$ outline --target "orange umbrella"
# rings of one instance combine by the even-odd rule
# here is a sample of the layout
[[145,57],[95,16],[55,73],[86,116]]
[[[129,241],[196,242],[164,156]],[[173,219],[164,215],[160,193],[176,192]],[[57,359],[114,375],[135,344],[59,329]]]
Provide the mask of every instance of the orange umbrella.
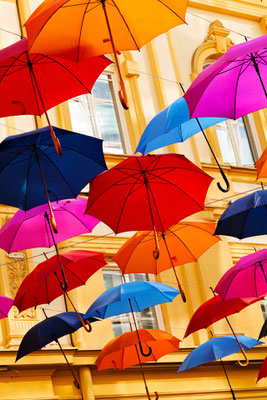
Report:
[[264,178],[266,178],[267,176],[267,147],[266,147],[258,161],[255,162],[255,164],[257,171],[257,179]]
[[44,0],[25,23],[31,51],[39,51],[46,54],[52,54],[78,61],[90,57],[113,52],[115,59],[119,76],[121,88],[119,95],[124,108],[128,108],[124,85],[117,58],[117,50],[138,50],[145,44],[162,33],[176,26],[184,23],[185,16],[188,0],[115,0],[82,1],[70,0]]
[[160,251],[159,257],[156,261],[152,255],[154,248],[154,231],[146,231],[138,232],[122,246],[114,257],[114,261],[117,263],[123,274],[136,273],[150,273],[157,274],[168,269],[173,268],[180,292],[185,302],[185,298],[175,268],[175,266],[197,261],[199,257],[213,245],[220,240],[220,236],[214,236],[215,224],[207,220],[191,217],[184,219],[167,230],[165,233],[157,232]]
[[[148,398],[150,400],[150,395],[147,387],[143,369],[142,367],[142,363],[150,361],[156,361],[163,356],[172,352],[179,350],[179,346],[180,340],[167,332],[156,329],[140,329],[137,331],[127,332],[108,342],[100,353],[96,361],[98,370],[108,369],[112,368],[119,369],[124,369],[131,366],[139,364],[140,366],[145,386]],[[149,357],[145,357],[142,355],[138,346],[139,338],[142,342],[142,347],[152,350]],[[155,391],[157,397],[158,399],[158,395]]]

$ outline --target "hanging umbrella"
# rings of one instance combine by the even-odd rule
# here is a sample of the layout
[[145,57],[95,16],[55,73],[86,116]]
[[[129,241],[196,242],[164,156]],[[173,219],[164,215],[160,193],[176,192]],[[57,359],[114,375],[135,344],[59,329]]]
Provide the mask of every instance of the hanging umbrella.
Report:
[[259,335],[258,340],[259,340],[264,337],[267,336],[267,319],[266,319],[263,325]]
[[214,290],[217,293],[225,300],[235,298],[253,298],[267,295],[267,249],[263,249],[259,251],[241,258],[236,265],[229,269],[222,277],[216,286]]
[[[156,282],[140,281],[132,282],[126,283],[110,288],[100,295],[91,305],[86,312],[84,318],[89,319],[92,317],[104,319],[110,317],[131,312],[134,320],[137,331],[137,324],[134,316],[134,312],[139,312],[153,306],[163,303],[172,301],[179,293],[179,291],[167,285]],[[145,358],[151,354],[151,348],[148,353],[144,353],[140,338],[139,340],[139,347],[142,354]]]
[[176,277],[179,289],[182,295],[182,290],[175,267],[176,266],[197,261],[199,257],[213,245],[221,239],[217,236],[214,236],[215,226],[212,222],[203,219],[199,219],[192,217],[188,217],[170,228],[163,232],[157,232],[158,241],[160,250],[159,258],[156,260],[152,257],[152,253],[154,244],[154,235],[152,231],[137,232],[134,236],[127,240],[114,257],[113,260],[117,263],[123,274],[136,273],[150,273],[157,274],[165,270],[172,268]]
[[162,0],[148,0],[144,1],[140,0],[123,1],[103,0],[96,2],[78,3],[73,0],[46,0],[39,6],[25,23],[31,51],[39,51],[46,54],[52,54],[72,59],[78,62],[82,59],[94,56],[113,52],[119,77],[121,89],[119,93],[122,105],[126,110],[128,107],[127,98],[117,55],[117,50],[138,50],[145,44],[160,34],[178,25],[185,23],[184,19],[188,1]]
[[[61,345],[58,340],[59,338],[72,333],[79,329],[82,325],[76,313],[72,312],[65,312],[48,318],[35,325],[26,333],[21,342],[17,354],[16,361],[29,354],[35,351],[40,349],[50,343],[54,341],[58,344],[71,372],[74,379],[74,384],[79,390],[80,386],[79,383],[74,373]],[[95,321],[94,319],[90,319],[90,323]],[[82,316],[84,314],[79,314]]]
[[[172,352],[179,351],[179,346],[180,340],[168,333],[157,329],[139,329],[138,334],[143,346],[152,349],[150,356],[146,358],[142,356],[141,352],[138,348],[138,338],[135,332],[127,332],[109,341],[98,355],[96,362],[98,370],[102,370],[112,368],[119,369],[123,369],[139,364],[141,371],[148,399],[151,399],[147,385],[143,368],[142,363],[150,361],[156,361],[163,356]],[[159,397],[156,391],[156,399]]]
[[[228,336],[216,337],[211,339],[199,346],[189,353],[189,354],[183,362],[177,372],[181,372],[215,360],[217,360],[240,351],[239,346],[233,334]],[[255,346],[264,343],[252,338],[241,335],[237,335],[238,339],[245,350],[247,350]]]
[[196,78],[187,91],[184,96],[187,102],[191,118],[200,117],[219,117],[237,119],[247,114],[258,110],[267,107],[267,94],[266,90],[267,76],[267,54],[266,50],[267,46],[267,35],[263,35],[255,39],[239,44],[232,46],[228,51],[212,64],[203,70],[200,75]]
[[220,218],[218,222],[215,234],[231,236],[241,239],[248,237],[267,234],[267,191],[263,190],[260,190],[236,200],[228,206]]
[[46,247],[49,248],[58,243],[73,237],[91,232],[100,221],[98,219],[83,213],[86,207],[87,199],[79,196],[75,199],[61,200],[57,202],[52,202],[51,205],[58,228],[59,228],[57,233],[50,232],[49,225],[46,216],[50,211],[47,204],[36,207],[25,212],[19,209],[15,214],[0,230],[0,247],[8,253],[19,251],[26,249]]
[[[55,299],[63,294],[66,294],[81,322],[85,327],[84,323],[76,309],[67,292],[82,285],[85,285],[90,276],[103,267],[106,263],[102,254],[85,250],[73,250],[60,255],[56,255],[37,265],[35,269],[29,274],[26,277],[21,284],[17,292],[14,300],[14,304],[20,312],[31,307],[36,307],[40,304],[48,304]],[[62,285],[59,274],[63,270],[63,282],[68,281],[68,285],[67,289]],[[61,260],[59,265],[58,258]]]
[[260,379],[267,377],[267,357],[266,357],[263,362],[260,369],[257,379],[257,383]]
[[10,298],[6,296],[0,295],[0,319],[6,318],[8,315],[8,313],[11,308],[13,304],[13,299]]
[[132,156],[117,165],[90,182],[90,189],[86,213],[95,216],[108,225],[116,233],[134,230],[149,230],[153,229],[156,247],[154,254],[155,259],[159,256],[157,237],[156,231],[164,232],[174,224],[187,216],[199,211],[203,210],[205,197],[212,178],[183,156],[176,154],[166,154],[162,155]]
[[201,305],[194,313],[190,320],[185,333],[184,338],[197,331],[206,328],[216,322],[224,318],[225,318],[233,334],[236,339],[242,353],[245,359],[245,363],[243,364],[238,360],[239,365],[244,366],[248,365],[248,359],[236,335],[228,318],[227,317],[231,315],[240,311],[249,305],[254,303],[262,299],[262,297],[254,299],[248,298],[229,299],[224,301],[220,296],[215,296],[208,300]]
[[[175,143],[184,141],[196,133],[201,131],[209,147],[218,166],[222,176],[227,185],[227,189],[223,189],[219,183],[216,183],[221,191],[226,192],[230,189],[229,183],[222,169],[208,140],[204,130],[209,127],[225,120],[221,118],[199,118],[190,119],[188,107],[185,99],[182,97],[175,101],[169,106],[158,113],[150,122],[143,133],[136,150],[136,154],[138,152],[145,154],[162,147]],[[184,91],[182,84],[180,84],[180,85],[184,93]]]
[[257,171],[257,179],[263,178],[267,177],[267,149],[266,147],[258,161],[255,162],[255,164]]
[[55,147],[58,154],[61,155],[61,149],[50,122],[47,111],[58,104],[71,98],[91,91],[93,85],[100,74],[111,62],[105,57],[95,57],[82,61],[78,64],[70,60],[65,60],[59,57],[53,57],[38,53],[28,53],[28,41],[25,37],[23,39],[1,50],[0,51],[0,117],[29,114],[41,116],[44,113],[46,117]]
[[0,145],[0,185],[6,189],[0,192],[0,203],[10,205],[24,210],[28,210],[32,208],[43,204],[48,203],[50,212],[52,225],[55,231],[57,231],[50,201],[56,201],[76,197],[89,181],[98,174],[106,169],[102,146],[102,140],[92,137],[72,132],[58,128],[53,128],[60,140],[64,154],[60,157],[58,157],[51,139],[49,128],[43,128],[34,131],[7,137]]

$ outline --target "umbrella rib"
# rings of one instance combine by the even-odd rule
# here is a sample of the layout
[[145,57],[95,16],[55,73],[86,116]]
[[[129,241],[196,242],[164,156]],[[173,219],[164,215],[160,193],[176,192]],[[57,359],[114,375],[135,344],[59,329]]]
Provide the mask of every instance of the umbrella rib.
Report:
[[[41,113],[38,102],[38,98],[37,94],[35,90],[35,87],[33,79],[32,72],[28,64],[28,70],[30,77],[31,82],[33,91],[36,104],[39,116],[41,116],[42,113]],[[33,69],[33,64],[32,66],[32,71]],[[44,109],[43,112],[45,111]]]
[[[82,17],[79,36],[77,48],[77,50],[76,63],[78,63],[79,59],[80,45],[82,33],[86,12],[91,1],[92,0],[88,0],[84,11]],[[99,5],[101,4],[99,1]]]
[[111,0],[121,17],[130,35],[131,36],[134,43],[138,51],[140,51],[140,49],[131,31],[127,22],[126,21],[126,20],[122,14],[118,6],[114,0]]
[[162,5],[168,9],[173,13],[182,21],[186,24],[186,21],[181,17],[173,10],[164,3],[163,4],[162,0],[157,0],[158,2],[162,4]]
[[65,269],[71,273],[84,285],[86,284],[86,282],[89,278],[84,282],[81,278],[77,275],[69,268],[67,267],[69,266],[64,266],[64,270]]
[[32,164],[31,163],[33,158],[33,154],[34,152],[33,147],[31,153],[29,160],[27,170],[27,172],[26,177],[27,175],[26,183],[25,198],[25,202],[24,209],[27,210],[27,196],[29,185],[29,178],[30,168],[33,166],[34,162],[34,160]]
[[224,298],[225,298],[229,290],[232,283],[236,276],[240,271],[238,270],[236,271],[235,271],[234,275],[229,283],[228,282],[227,288],[224,294]]
[[173,235],[181,242],[188,251],[195,261],[197,261],[197,259],[189,248],[182,239],[173,232],[174,231],[169,230],[172,234]]
[[[52,247],[54,243],[53,242],[51,243],[49,234],[50,232],[50,230],[48,226],[48,222],[46,216],[45,218],[45,213],[43,216],[45,224],[46,235],[47,239],[48,248]],[[56,243],[56,239],[55,237],[55,241]]]
[[47,304],[51,303],[50,302],[49,296],[48,285],[48,279],[47,281],[48,276],[46,275],[45,279],[45,283],[47,296],[48,303]]
[[237,93],[239,81],[240,75],[241,77],[242,68],[244,65],[245,61],[244,61],[239,70],[238,75],[236,81],[235,89],[234,104],[234,119],[236,119],[236,107],[237,97]]
[[6,75],[8,73],[9,69],[13,67],[14,63],[20,59],[18,58],[14,58],[13,56],[14,60],[10,65],[9,65],[7,69],[2,76],[0,80],[0,84],[1,84],[3,79]]
[[61,209],[63,210],[58,210],[59,212],[63,211],[61,212],[67,212],[73,216],[75,218],[90,232],[92,232],[92,230],[90,230],[84,222],[72,212],[71,211],[66,209]]

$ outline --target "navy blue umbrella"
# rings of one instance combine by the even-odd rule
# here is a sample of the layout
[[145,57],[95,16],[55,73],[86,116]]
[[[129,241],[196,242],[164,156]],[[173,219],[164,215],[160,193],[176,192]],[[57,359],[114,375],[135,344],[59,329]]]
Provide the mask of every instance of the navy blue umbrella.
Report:
[[[32,352],[40,349],[46,345],[54,341],[58,344],[67,363],[70,369],[74,379],[74,383],[77,388],[79,388],[79,384],[76,377],[73,372],[64,352],[58,340],[59,338],[72,333],[79,329],[82,325],[76,313],[74,312],[66,312],[47,318],[34,326],[26,333],[22,340],[17,353],[16,361],[23,357]],[[92,318],[88,322],[94,322],[98,319]],[[83,317],[83,313],[79,315]]]
[[216,230],[214,234],[217,235],[223,235],[232,236],[240,239],[248,237],[267,234],[267,191],[263,190],[259,190],[251,194],[236,200],[225,210],[218,222]]

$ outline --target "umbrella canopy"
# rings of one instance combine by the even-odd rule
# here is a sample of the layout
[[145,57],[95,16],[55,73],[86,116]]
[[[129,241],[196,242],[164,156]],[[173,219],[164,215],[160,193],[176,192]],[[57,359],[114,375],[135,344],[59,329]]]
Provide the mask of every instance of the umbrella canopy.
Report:
[[267,149],[266,147],[258,161],[255,162],[255,164],[257,171],[257,179],[259,179],[267,177]]
[[6,318],[8,316],[8,312],[9,312],[13,304],[13,299],[2,295],[0,295],[0,319]]
[[42,115],[47,110],[68,99],[91,91],[93,85],[100,74],[112,61],[103,56],[90,58],[83,61],[78,64],[70,60],[65,60],[61,58],[48,56],[38,53],[28,53],[28,40],[25,38],[1,50],[0,51],[0,117],[29,114],[38,115]]
[[267,318],[264,323],[260,332],[258,340],[259,340],[264,337],[267,336]]
[[[26,249],[41,247],[52,247],[54,243],[45,213],[49,213],[49,209],[47,204],[34,208],[25,212],[19,209],[15,214],[0,230],[0,247],[9,253]],[[75,236],[91,232],[95,226],[99,223],[99,220],[83,213],[86,207],[87,199],[79,196],[75,199],[63,200],[51,203],[52,208],[58,228],[58,232],[53,235],[56,244]]]
[[[199,346],[191,352],[185,359],[177,372],[181,372],[215,360],[217,360],[240,351],[239,346],[233,334],[228,336],[216,337],[211,339]],[[241,335],[237,335],[238,339],[245,350],[247,350],[255,346],[263,343],[253,338]]]
[[112,228],[115,233],[134,230],[154,230],[164,232],[171,226],[187,216],[196,212],[203,210],[205,197],[212,178],[183,156],[176,154],[166,154],[162,155],[131,156],[93,180],[90,184],[90,189],[86,213],[95,216]]
[[[40,304],[48,304],[56,298],[65,293],[62,289],[59,283],[59,278],[61,269],[58,262],[58,258],[56,255],[38,265],[23,281],[18,290],[14,300],[14,304],[20,312],[31,307],[35,307]],[[101,253],[93,252],[85,250],[74,250],[69,252],[59,255],[61,263],[64,269],[65,274],[68,281],[68,291],[85,284],[88,279],[98,270],[103,267],[106,263]]]
[[257,383],[260,379],[267,377],[267,357],[266,357],[263,362],[260,369],[257,379]]
[[[0,145],[0,185],[6,189],[0,192],[0,203],[10,205],[24,210],[28,210],[32,208],[46,203],[48,194],[51,201],[56,201],[76,197],[84,186],[94,177],[105,170],[106,168],[102,147],[102,140],[62,129],[58,128],[54,128],[55,133],[60,140],[63,152],[62,156],[59,158],[56,152],[49,132],[49,128],[42,128],[37,130],[25,133],[7,137]],[[47,196],[44,187],[44,183],[47,188]]]
[[214,236],[215,227],[214,223],[203,219],[192,217],[188,217],[165,231],[167,232],[157,232],[160,251],[159,259],[155,260],[152,256],[152,251],[154,243],[153,232],[149,231],[138,232],[124,243],[112,260],[117,263],[123,274],[136,273],[151,273],[156,274],[176,266],[197,261],[200,256],[212,246],[220,240],[219,236]]
[[248,237],[267,234],[267,191],[263,190],[260,190],[236,200],[232,203],[229,206],[223,213],[218,222],[215,234],[232,236],[241,239]]
[[138,281],[136,282],[131,282],[122,284],[114,287],[107,290],[98,297],[87,310],[84,317],[87,319],[92,317],[101,318],[102,319],[130,312],[139,312],[155,305],[167,302],[171,302],[179,293],[179,291],[167,285],[156,282]]
[[112,368],[119,369],[123,369],[139,364],[139,358],[142,363],[152,361],[156,361],[163,356],[172,352],[179,351],[179,346],[180,340],[168,333],[164,331],[156,329],[138,329],[143,348],[147,350],[150,346],[152,353],[147,357],[143,356],[138,347],[138,338],[135,331],[125,333],[115,338],[108,342],[98,356],[96,362],[98,370],[108,369]]
[[254,303],[263,298],[250,299],[252,298],[245,298],[231,299],[223,301],[221,297],[217,295],[203,303],[194,313],[190,320],[185,333],[184,338],[197,331],[206,328],[216,322],[223,318],[238,312],[242,310],[249,305]]
[[264,249],[241,258],[236,265],[229,269],[222,277],[216,286],[214,290],[217,293],[225,300],[233,298],[253,298],[266,295],[267,293],[267,250]]
[[216,61],[208,67],[197,77],[184,95],[190,111],[191,118],[196,117],[219,117],[237,119],[242,116],[260,109],[267,107],[267,95],[266,91],[267,77],[267,55],[266,51],[267,45],[267,34],[250,41],[233,46],[222,56]]
[[162,147],[175,143],[184,141],[198,132],[224,120],[220,118],[200,118],[199,122],[195,119],[190,119],[188,107],[184,97],[181,97],[173,102],[173,103],[158,113],[150,122],[147,126],[142,135],[135,152],[139,152],[145,154]]

